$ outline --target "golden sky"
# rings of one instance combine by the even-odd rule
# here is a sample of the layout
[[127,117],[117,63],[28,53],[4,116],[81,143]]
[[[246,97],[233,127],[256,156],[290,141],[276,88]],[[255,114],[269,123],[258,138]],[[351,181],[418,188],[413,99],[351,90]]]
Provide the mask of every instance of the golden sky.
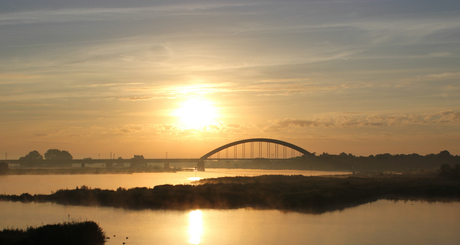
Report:
[[311,152],[336,154],[344,152],[360,155],[387,153],[436,153],[445,150],[460,155],[460,2],[456,0],[437,1],[415,0],[390,1],[384,0],[218,1],[149,1],[145,0],[119,1],[104,0],[60,1],[0,1],[0,152],[8,153],[8,158],[18,158],[33,150],[43,153],[50,147],[68,151],[75,157],[109,158],[110,152],[127,159],[138,153],[149,158],[163,157],[167,151],[170,157],[198,157],[219,146],[237,140],[256,137],[274,138],[298,145]]

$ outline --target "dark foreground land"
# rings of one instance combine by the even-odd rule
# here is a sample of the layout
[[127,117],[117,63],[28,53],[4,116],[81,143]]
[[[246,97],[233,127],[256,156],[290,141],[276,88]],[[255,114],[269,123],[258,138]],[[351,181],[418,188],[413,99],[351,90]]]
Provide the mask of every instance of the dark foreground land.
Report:
[[424,175],[384,175],[364,176],[318,177],[272,175],[253,177],[228,177],[202,180],[195,185],[163,185],[152,188],[141,188],[109,190],[93,189],[84,186],[71,190],[61,190],[49,195],[0,195],[0,200],[9,201],[34,202],[52,202],[67,205],[85,205],[108,206],[129,209],[154,209],[177,210],[202,209],[233,209],[240,208],[271,209],[312,213],[321,213],[329,211],[338,210],[382,199],[404,199],[419,198],[433,201],[460,200],[460,180],[440,177],[435,174],[426,174]]
[[101,228],[95,222],[89,221],[84,222],[71,222],[67,223],[46,225],[36,228],[30,227],[26,230],[14,229],[5,229],[0,232],[0,244],[5,245],[64,245],[62,244],[71,245],[100,245],[105,244],[105,235]]

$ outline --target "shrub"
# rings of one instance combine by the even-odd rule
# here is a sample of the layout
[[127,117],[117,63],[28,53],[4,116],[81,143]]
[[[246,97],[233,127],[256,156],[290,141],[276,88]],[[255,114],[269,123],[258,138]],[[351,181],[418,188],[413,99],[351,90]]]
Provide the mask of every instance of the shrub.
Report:
[[83,222],[67,222],[60,224],[53,224],[42,226],[37,228],[29,227],[26,231],[18,229],[6,229],[0,232],[0,244],[5,245],[56,245],[60,244],[73,245],[101,245],[105,244],[105,234],[102,229],[98,224],[92,221],[87,221]]
[[8,163],[4,162],[0,162],[0,174],[5,174],[9,171],[9,167]]

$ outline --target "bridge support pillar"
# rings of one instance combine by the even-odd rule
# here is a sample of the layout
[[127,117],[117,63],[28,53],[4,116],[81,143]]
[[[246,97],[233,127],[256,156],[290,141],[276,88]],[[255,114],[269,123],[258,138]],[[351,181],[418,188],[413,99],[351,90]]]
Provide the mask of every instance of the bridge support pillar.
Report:
[[205,171],[205,167],[204,162],[203,160],[199,160],[197,163],[197,171]]

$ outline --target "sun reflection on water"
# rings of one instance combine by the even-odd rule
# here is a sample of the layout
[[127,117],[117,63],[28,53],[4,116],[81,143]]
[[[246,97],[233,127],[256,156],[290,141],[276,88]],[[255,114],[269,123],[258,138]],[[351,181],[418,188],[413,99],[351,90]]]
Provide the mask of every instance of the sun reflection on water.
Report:
[[201,236],[203,232],[203,227],[202,212],[199,210],[194,210],[196,211],[191,211],[189,215],[189,232],[190,236],[189,243],[197,245],[201,242]]

